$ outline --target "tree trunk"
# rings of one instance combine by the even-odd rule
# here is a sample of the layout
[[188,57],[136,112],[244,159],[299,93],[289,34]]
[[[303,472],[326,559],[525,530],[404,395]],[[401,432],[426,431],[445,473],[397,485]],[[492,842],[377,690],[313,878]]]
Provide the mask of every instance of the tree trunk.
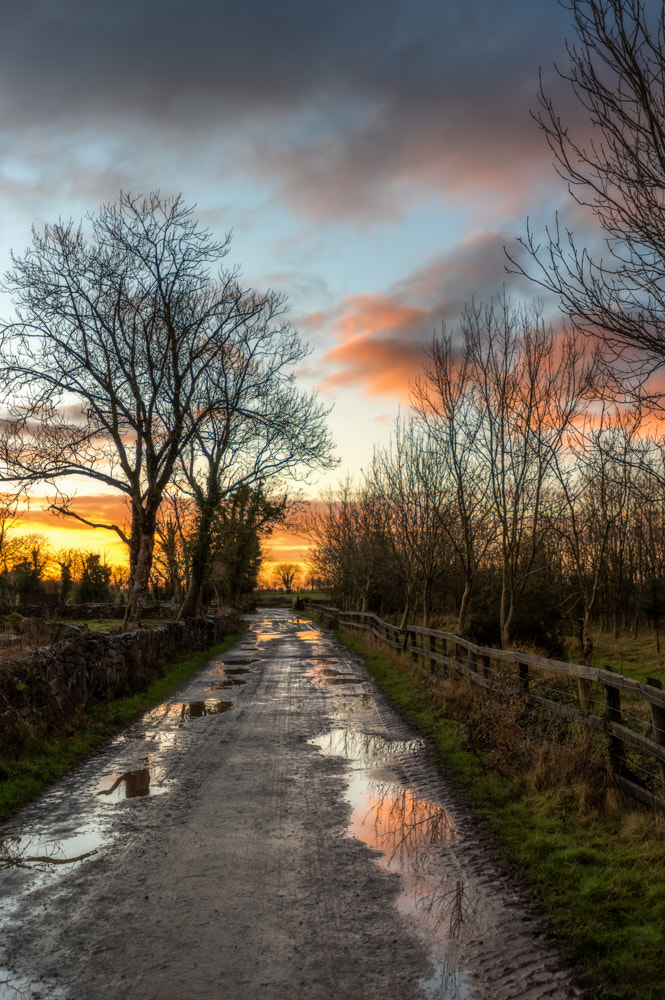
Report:
[[468,579],[465,582],[465,586],[460,605],[458,617],[458,626],[457,630],[459,635],[464,635],[466,631],[471,593],[471,585]]
[[130,567],[130,583],[128,603],[123,622],[123,631],[133,631],[139,628],[141,614],[148,589],[153,557],[154,543],[154,531],[147,530],[144,524],[136,546],[136,561],[134,568]]
[[513,613],[513,597],[509,587],[507,567],[504,566],[500,608],[500,626],[501,648],[507,650],[510,644],[510,636]]
[[203,587],[205,576],[209,563],[212,540],[212,529],[214,514],[214,507],[206,505],[200,512],[195,542],[192,550],[190,580],[186,595],[178,615],[179,619],[198,616],[201,612]]
[[581,634],[581,650],[583,663],[590,665],[593,649],[593,641],[591,633],[590,610],[586,608],[584,614],[582,621]]

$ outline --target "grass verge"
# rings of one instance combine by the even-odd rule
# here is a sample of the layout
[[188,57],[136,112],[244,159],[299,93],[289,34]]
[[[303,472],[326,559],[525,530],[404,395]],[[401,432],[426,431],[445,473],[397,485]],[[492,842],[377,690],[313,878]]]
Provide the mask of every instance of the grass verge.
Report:
[[33,726],[18,755],[12,753],[10,748],[0,748],[0,820],[6,820],[104,742],[124,729],[138,716],[160,702],[171,692],[198,671],[210,657],[221,654],[235,642],[243,632],[239,631],[230,634],[209,649],[193,653],[188,657],[166,666],[163,674],[142,691],[129,696],[104,703],[95,703],[48,728]]
[[431,680],[412,672],[406,661],[372,642],[364,643],[350,633],[339,632],[340,641],[363,657],[370,673],[405,719],[430,739],[445,772],[455,780],[481,820],[490,828],[496,846],[539,900],[562,949],[584,969],[597,997],[609,1000],[659,1000],[665,980],[665,822],[662,816],[640,810],[620,799],[606,776],[604,748],[574,727],[557,723],[557,729],[538,733],[508,703],[492,704],[459,676],[434,687]]

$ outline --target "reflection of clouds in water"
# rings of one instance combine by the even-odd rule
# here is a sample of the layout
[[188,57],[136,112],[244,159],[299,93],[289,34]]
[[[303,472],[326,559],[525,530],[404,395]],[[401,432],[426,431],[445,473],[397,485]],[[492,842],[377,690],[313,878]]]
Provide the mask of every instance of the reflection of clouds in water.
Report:
[[327,755],[342,757],[351,762],[358,762],[363,768],[373,767],[398,754],[415,754],[425,746],[424,740],[390,741],[377,734],[366,733],[351,729],[339,728],[308,741]]
[[417,796],[409,789],[397,784],[373,781],[354,776],[350,785],[348,797],[354,807],[349,830],[356,838],[381,851],[386,855],[389,867],[413,867],[414,858],[432,846],[451,841],[454,837],[455,832],[453,823],[445,809]]
[[309,741],[325,755],[346,758],[352,769],[346,795],[352,809],[347,833],[378,852],[377,863],[388,870],[402,876],[402,892],[397,902],[398,910],[416,920],[417,929],[427,940],[435,975],[420,983],[425,995],[450,1000],[464,1000],[469,994],[468,975],[447,954],[462,926],[475,920],[475,906],[469,898],[463,877],[451,876],[447,866],[441,871],[441,854],[456,840],[457,834],[454,822],[447,810],[400,783],[371,778],[372,771],[390,764],[391,758],[413,757],[424,748],[424,740],[390,741],[380,735],[339,728]]

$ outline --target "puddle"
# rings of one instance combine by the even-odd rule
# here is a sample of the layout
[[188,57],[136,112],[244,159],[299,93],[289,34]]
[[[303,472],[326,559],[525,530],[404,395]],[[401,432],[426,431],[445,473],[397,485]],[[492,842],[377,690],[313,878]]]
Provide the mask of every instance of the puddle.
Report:
[[100,800],[115,803],[132,798],[164,794],[167,790],[164,780],[164,770],[153,766],[149,766],[119,774],[113,773],[105,775],[100,779],[96,793]]
[[283,637],[282,633],[276,632],[256,632],[256,639],[257,643],[267,642],[268,641],[281,638]]
[[224,713],[234,707],[235,703],[214,698],[210,698],[186,703],[164,703],[158,706],[143,717],[144,722],[156,722],[171,721],[180,726],[184,725],[189,719]]
[[434,972],[431,977],[419,983],[427,996],[444,1000],[463,1000],[470,995],[470,980],[467,972],[452,961],[450,953],[462,926],[475,921],[474,901],[467,897],[463,879],[446,879],[443,883],[433,861],[457,838],[454,823],[445,808],[415,794],[413,790],[397,782],[378,780],[371,774],[394,757],[415,754],[423,748],[423,741],[388,741],[376,734],[368,734],[349,729],[338,729],[309,741],[324,754],[343,758],[349,763],[351,771],[346,796],[352,808],[347,834],[366,844],[377,852],[377,863],[382,867],[401,876],[402,891],[397,901],[398,910],[413,919],[419,934],[427,943]]
[[[360,684],[364,681],[354,675],[344,674],[340,671],[332,667],[325,666],[313,668],[305,672],[303,676],[307,677],[312,683],[320,684],[330,686],[335,685]],[[321,662],[319,661],[309,661],[312,662]]]
[[59,870],[78,863],[95,854],[106,842],[102,832],[96,827],[90,827],[72,836],[58,839],[33,837],[11,834],[0,841],[0,870],[19,869],[43,873]]
[[310,744],[316,746],[326,755],[342,757],[351,762],[358,762],[363,769],[375,767],[395,754],[415,754],[425,747],[425,740],[395,741],[385,740],[381,735],[364,733],[351,729],[337,729],[311,740]]
[[360,679],[355,677],[345,676],[339,676],[335,677],[327,676],[310,676],[306,675],[311,682],[314,683],[328,686],[354,684],[360,684],[364,682]]
[[42,982],[34,981],[13,975],[10,970],[0,968],[0,1000],[55,1000],[63,995],[62,988],[50,988]]
[[326,666],[336,662],[331,659],[325,658],[309,658],[308,662],[316,666]]
[[225,667],[211,671],[209,672],[216,675],[226,675],[233,676],[237,675],[251,673],[248,669],[244,667],[233,667],[229,668]]
[[242,685],[247,682],[243,679],[234,677],[229,677],[229,678],[219,681],[212,682],[208,685],[206,690],[209,692],[234,686]]
[[433,998],[445,998],[445,1000],[467,1000],[471,995],[470,987],[467,976],[455,965],[444,961],[433,961],[434,975],[428,980],[420,980],[420,986],[427,996]]

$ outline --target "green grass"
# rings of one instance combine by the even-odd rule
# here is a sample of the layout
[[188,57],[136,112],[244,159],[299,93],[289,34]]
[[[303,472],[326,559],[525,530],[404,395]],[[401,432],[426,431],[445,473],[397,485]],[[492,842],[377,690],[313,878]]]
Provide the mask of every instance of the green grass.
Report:
[[208,659],[228,649],[240,637],[241,631],[229,635],[207,650],[197,652],[184,659],[166,666],[163,675],[151,683],[145,690],[124,698],[91,705],[49,729],[31,726],[18,756],[10,748],[0,749],[0,820],[7,819],[99,746],[125,728],[139,715],[165,699],[168,694],[202,668]]
[[632,677],[640,681],[646,681],[647,677],[656,677],[665,685],[665,629],[661,637],[661,653],[657,650],[654,630],[642,628],[635,639],[627,632],[622,633],[618,639],[606,633],[597,632],[594,637],[595,648],[592,657],[592,665],[599,668],[608,666],[623,675]]
[[372,676],[404,717],[431,740],[444,772],[456,782],[508,862],[528,885],[546,914],[562,949],[583,967],[599,998],[617,1000],[657,1000],[663,996],[665,977],[665,820],[625,805],[610,792],[601,807],[596,803],[584,809],[566,783],[557,788],[556,775],[530,782],[527,774],[499,774],[495,760],[469,750],[461,700],[458,705],[434,697],[426,682],[414,676],[391,656],[341,633],[340,640],[362,656]]

